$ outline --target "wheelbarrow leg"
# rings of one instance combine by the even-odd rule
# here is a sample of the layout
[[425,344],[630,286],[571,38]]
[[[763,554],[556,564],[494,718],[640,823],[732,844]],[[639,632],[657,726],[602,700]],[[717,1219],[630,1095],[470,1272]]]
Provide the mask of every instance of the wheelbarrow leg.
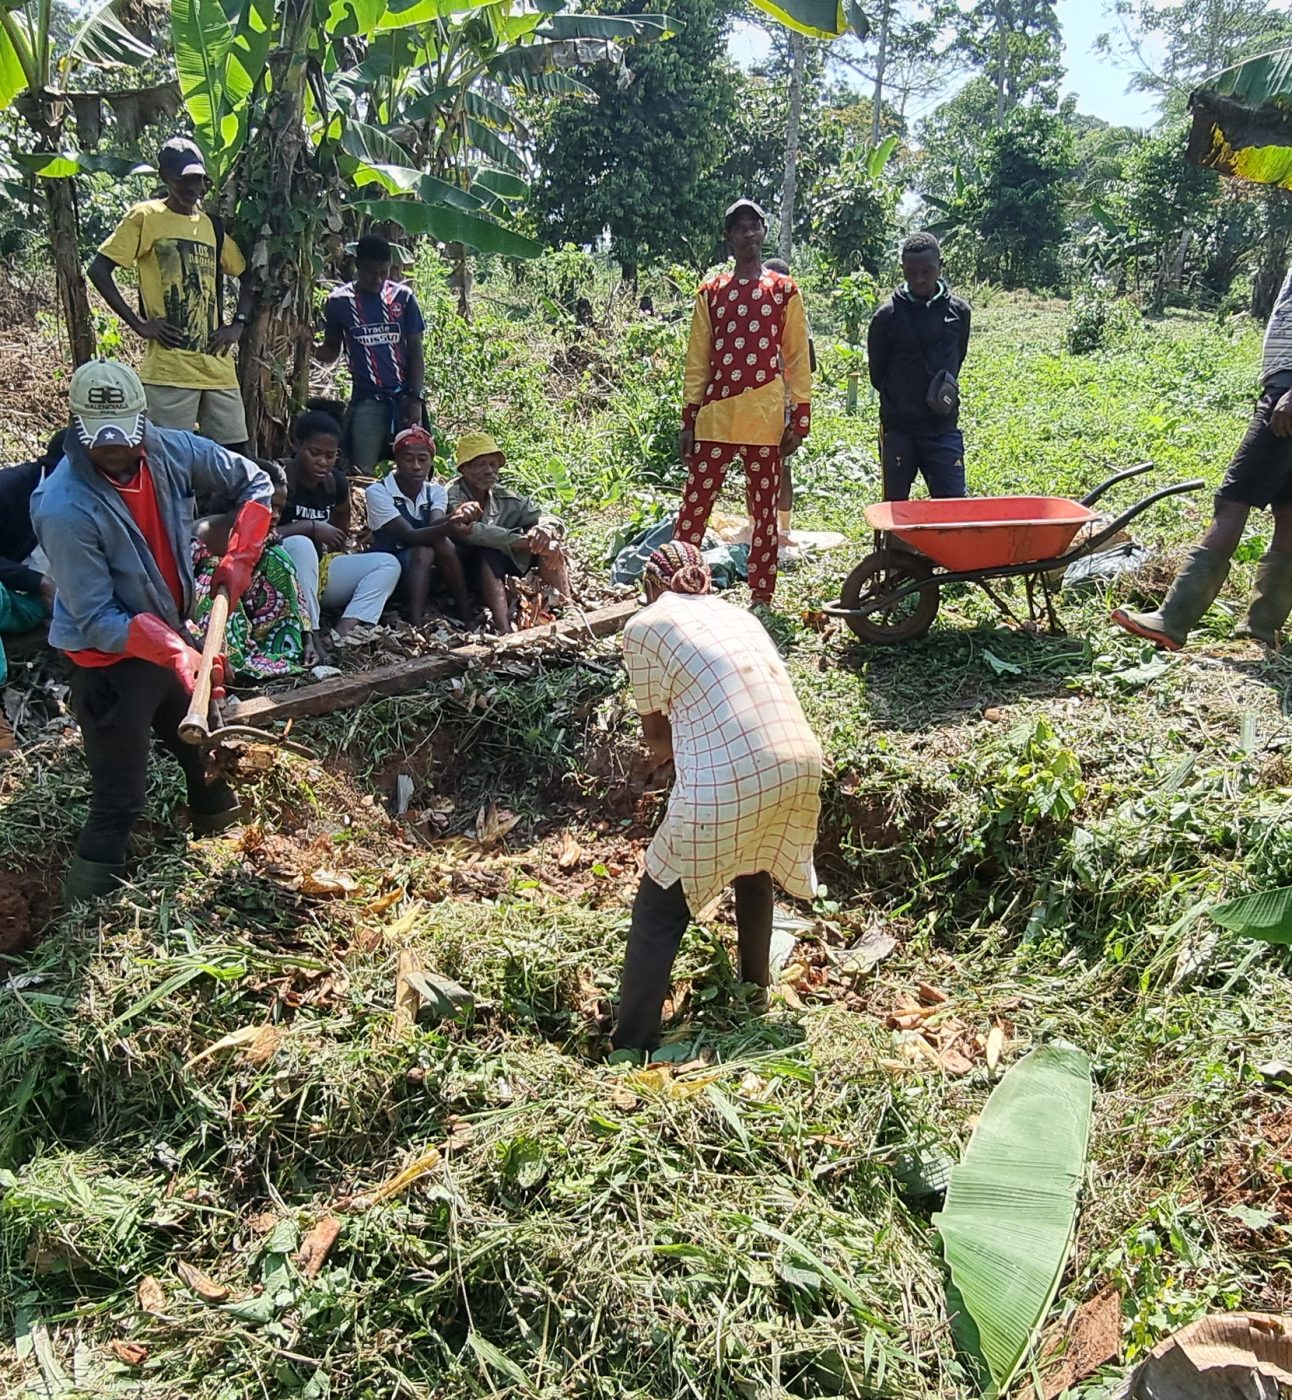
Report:
[[[1065,630],[1055,608],[1051,589],[1046,574],[1027,574],[1024,580],[1030,618],[1034,625],[1038,625],[1044,619],[1051,635],[1064,635]],[[1042,595],[1040,606],[1036,596],[1038,584]]]
[[1041,574],[1039,578],[1043,593],[1050,633],[1057,636],[1066,635],[1066,629],[1057,611],[1054,602],[1053,592],[1047,575]]
[[978,584],[993,602],[1002,615],[1020,629],[1024,627],[1023,623],[1017,616],[1006,600],[986,581],[979,579]]

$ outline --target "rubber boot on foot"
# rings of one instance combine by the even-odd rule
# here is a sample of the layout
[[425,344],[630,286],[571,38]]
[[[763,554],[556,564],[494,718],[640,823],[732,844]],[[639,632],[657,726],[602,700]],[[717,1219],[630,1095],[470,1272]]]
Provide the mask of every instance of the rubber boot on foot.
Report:
[[63,888],[64,905],[69,908],[87,903],[113,892],[124,877],[125,865],[107,864],[90,861],[79,856],[74,856],[64,877]]
[[1189,631],[1201,618],[1218,595],[1228,575],[1230,564],[1228,555],[1197,545],[1190,553],[1160,608],[1156,611],[1141,613],[1118,608],[1110,616],[1115,623],[1134,635],[1142,637],[1167,650],[1179,650],[1187,642]]
[[1254,592],[1246,619],[1235,630],[1235,636],[1253,638],[1270,647],[1278,646],[1280,630],[1292,611],[1292,553],[1269,551],[1259,560]]
[[224,782],[218,781],[207,785],[200,794],[190,794],[190,822],[194,836],[209,836],[218,834],[239,822],[242,816],[241,801],[236,792]]

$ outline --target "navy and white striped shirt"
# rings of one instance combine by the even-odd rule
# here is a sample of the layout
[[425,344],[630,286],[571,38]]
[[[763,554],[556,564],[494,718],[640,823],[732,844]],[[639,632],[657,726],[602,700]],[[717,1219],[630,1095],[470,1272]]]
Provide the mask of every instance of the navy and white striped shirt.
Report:
[[1280,291],[1265,332],[1262,368],[1262,384],[1267,385],[1280,376],[1292,380],[1292,269],[1290,269]]

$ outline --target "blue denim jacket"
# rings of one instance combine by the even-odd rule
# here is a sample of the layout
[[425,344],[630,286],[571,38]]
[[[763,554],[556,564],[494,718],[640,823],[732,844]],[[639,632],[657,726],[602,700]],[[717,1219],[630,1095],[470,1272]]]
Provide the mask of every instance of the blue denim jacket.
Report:
[[[57,590],[49,637],[50,645],[65,651],[94,649],[110,653],[124,652],[130,620],[138,614],[155,614],[182,633],[185,624],[151,551],[117,491],[93,466],[74,432],[68,435],[64,463],[43,481],[32,496],[32,520]],[[254,500],[271,507],[271,480],[253,461],[194,434],[147,425],[144,445],[161,518],[170,539],[183,586],[185,616],[192,610],[194,584],[191,551],[195,493],[213,494],[240,504]]]

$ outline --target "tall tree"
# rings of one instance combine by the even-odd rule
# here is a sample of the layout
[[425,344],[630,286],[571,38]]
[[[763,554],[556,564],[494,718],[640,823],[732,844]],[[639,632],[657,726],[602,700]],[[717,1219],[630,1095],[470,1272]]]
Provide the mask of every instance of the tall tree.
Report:
[[1120,203],[1130,228],[1140,244],[1150,272],[1149,306],[1158,313],[1164,308],[1169,294],[1182,286],[1191,251],[1198,246],[1213,223],[1219,180],[1214,172],[1200,168],[1186,159],[1187,132],[1181,123],[1171,123],[1140,143],[1127,157],[1124,172],[1125,187]]
[[[670,0],[667,9],[683,26],[670,42],[630,51],[626,61],[629,83],[601,71],[584,79],[595,98],[563,97],[536,126],[536,158],[540,170],[535,199],[541,228],[553,242],[594,243],[608,229],[612,252],[630,279],[639,266],[666,259],[684,260],[702,268],[712,257],[725,203],[731,196],[717,176],[724,160],[723,135],[732,119],[736,79],[724,51],[729,12],[727,0]],[[637,15],[655,7],[644,0],[632,0],[618,11]]]
[[1050,107],[1057,104],[1057,85],[1064,72],[1061,62],[1062,35],[1053,0],[980,0],[959,18],[959,46],[969,60],[991,80],[996,98],[993,124],[998,127],[1025,98],[1034,97]]
[[1106,52],[1124,57],[1133,67],[1131,84],[1135,89],[1161,94],[1167,107],[1179,114],[1189,91],[1202,79],[1241,60],[1292,42],[1292,15],[1267,0],[1179,0],[1164,4],[1157,0],[1117,0],[1114,9],[1123,22],[1120,36],[1101,35],[1097,44]]
[[883,139],[882,114],[887,108],[902,117],[911,98],[928,97],[947,88],[963,64],[954,43],[944,37],[952,32],[961,11],[949,0],[877,0],[870,7],[871,28],[866,40],[842,40],[831,46],[831,62],[861,76],[869,85],[873,117],[870,135],[871,148],[877,147]]
[[1036,106],[1016,108],[1001,127],[986,134],[980,178],[950,203],[949,216],[960,233],[971,235],[965,250],[978,274],[1010,287],[1054,287],[1061,275],[1059,256],[1067,231],[1064,185],[1073,170],[1072,135],[1063,119]]
[[792,256],[797,181],[800,126],[802,119],[807,40],[802,34],[795,32],[790,36],[793,55],[788,93],[784,171],[779,214],[780,229],[778,247],[781,257],[787,260]]
[[988,77],[980,75],[969,80],[947,101],[941,104],[916,127],[919,149],[915,182],[921,191],[946,200],[955,192],[957,176],[972,185],[978,181],[985,153],[984,134],[993,126],[997,103],[996,87]]
[[134,163],[127,160],[87,157],[65,150],[70,104],[68,81],[80,69],[135,66],[154,55],[151,46],[136,37],[116,18],[117,0],[111,0],[91,11],[68,43],[64,29],[65,14],[49,0],[20,0],[0,4],[0,111],[11,106],[24,121],[34,149],[23,153],[22,164],[38,178],[46,212],[58,296],[75,364],[93,357],[95,344],[86,285],[81,264],[74,176],[81,168],[101,168],[124,174]]

